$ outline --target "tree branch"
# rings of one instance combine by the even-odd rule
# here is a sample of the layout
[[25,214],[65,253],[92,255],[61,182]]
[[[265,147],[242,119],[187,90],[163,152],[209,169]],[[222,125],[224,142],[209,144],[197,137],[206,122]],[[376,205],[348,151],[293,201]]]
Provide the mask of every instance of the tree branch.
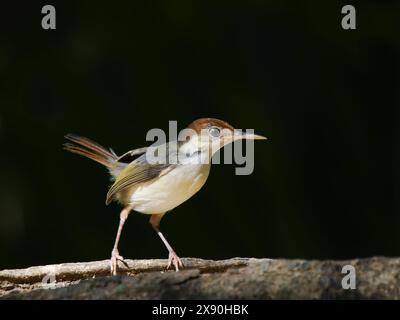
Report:
[[[183,259],[186,268],[179,272],[169,271],[164,273],[167,260],[126,260],[127,266],[120,265],[120,276],[113,277],[109,276],[109,260],[81,263],[70,263],[0,271],[0,297],[8,299],[174,299],[351,299],[355,298],[366,299],[400,299],[400,258],[375,258],[340,261],[275,260],[267,259],[239,258],[218,261],[189,258]],[[343,273],[342,267],[351,264],[356,272],[356,290],[342,288]]]

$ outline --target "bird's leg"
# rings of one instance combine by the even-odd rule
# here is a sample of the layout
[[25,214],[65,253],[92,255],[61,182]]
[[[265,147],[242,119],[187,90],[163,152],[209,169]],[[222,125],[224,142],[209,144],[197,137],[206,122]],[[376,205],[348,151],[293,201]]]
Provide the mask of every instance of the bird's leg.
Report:
[[167,268],[168,270],[172,263],[174,267],[176,271],[179,271],[179,267],[183,267],[183,264],[181,260],[173,249],[159,229],[160,222],[164,214],[153,214],[150,219],[150,223],[161,239],[165,245],[169,252],[169,256]]
[[125,221],[126,221],[131,209],[133,209],[129,206],[123,209],[120,214],[120,220],[118,229],[114,245],[112,252],[110,264],[111,272],[112,275],[116,275],[117,271],[117,261],[123,261],[123,256],[119,255],[118,246],[120,238]]

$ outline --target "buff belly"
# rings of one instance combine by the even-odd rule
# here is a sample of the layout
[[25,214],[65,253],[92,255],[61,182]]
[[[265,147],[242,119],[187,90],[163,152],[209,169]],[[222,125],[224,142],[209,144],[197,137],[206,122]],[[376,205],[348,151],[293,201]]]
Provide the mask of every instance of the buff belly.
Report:
[[210,168],[210,164],[197,164],[195,165],[190,164],[179,166],[158,179],[138,187],[133,191],[131,193],[129,197],[129,204],[133,206],[133,210],[146,214],[157,214],[164,213],[173,209],[190,198],[198,191],[199,191],[206,181],[208,177]]

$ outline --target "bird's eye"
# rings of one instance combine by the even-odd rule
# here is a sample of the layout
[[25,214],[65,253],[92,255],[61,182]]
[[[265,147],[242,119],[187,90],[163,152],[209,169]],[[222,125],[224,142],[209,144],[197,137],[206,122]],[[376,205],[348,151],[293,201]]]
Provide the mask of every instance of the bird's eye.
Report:
[[213,137],[219,137],[220,133],[220,129],[219,128],[214,126],[215,127],[210,127],[209,130],[210,135]]

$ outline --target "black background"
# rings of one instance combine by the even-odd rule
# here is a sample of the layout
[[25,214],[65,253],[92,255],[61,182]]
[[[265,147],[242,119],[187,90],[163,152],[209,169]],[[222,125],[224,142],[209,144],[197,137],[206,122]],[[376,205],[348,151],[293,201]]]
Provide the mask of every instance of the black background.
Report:
[[[15,2],[5,1],[1,3],[0,82],[0,269],[42,264],[107,259],[110,254],[119,218],[119,205],[105,206],[104,201],[109,181],[106,171],[97,164],[62,151],[63,134],[71,132],[87,136],[120,153],[146,145],[145,136],[150,128],[168,128],[168,120],[177,120],[180,129],[199,117],[218,117],[238,128],[252,128],[271,139],[255,143],[255,172],[249,176],[236,176],[234,165],[215,165],[204,188],[191,199],[165,216],[161,228],[181,256],[221,259],[236,256],[331,259],[339,259],[379,255],[398,256],[400,251],[399,172],[399,3],[395,1],[342,2],[338,1],[161,1],[116,1],[103,3],[84,1]],[[147,215],[131,214],[122,237],[120,253],[128,258],[167,258],[166,250],[149,225]],[[43,4],[53,4],[57,11],[57,30],[43,30],[41,9]],[[353,4],[357,11],[357,30],[343,30],[341,9],[344,4]]]

